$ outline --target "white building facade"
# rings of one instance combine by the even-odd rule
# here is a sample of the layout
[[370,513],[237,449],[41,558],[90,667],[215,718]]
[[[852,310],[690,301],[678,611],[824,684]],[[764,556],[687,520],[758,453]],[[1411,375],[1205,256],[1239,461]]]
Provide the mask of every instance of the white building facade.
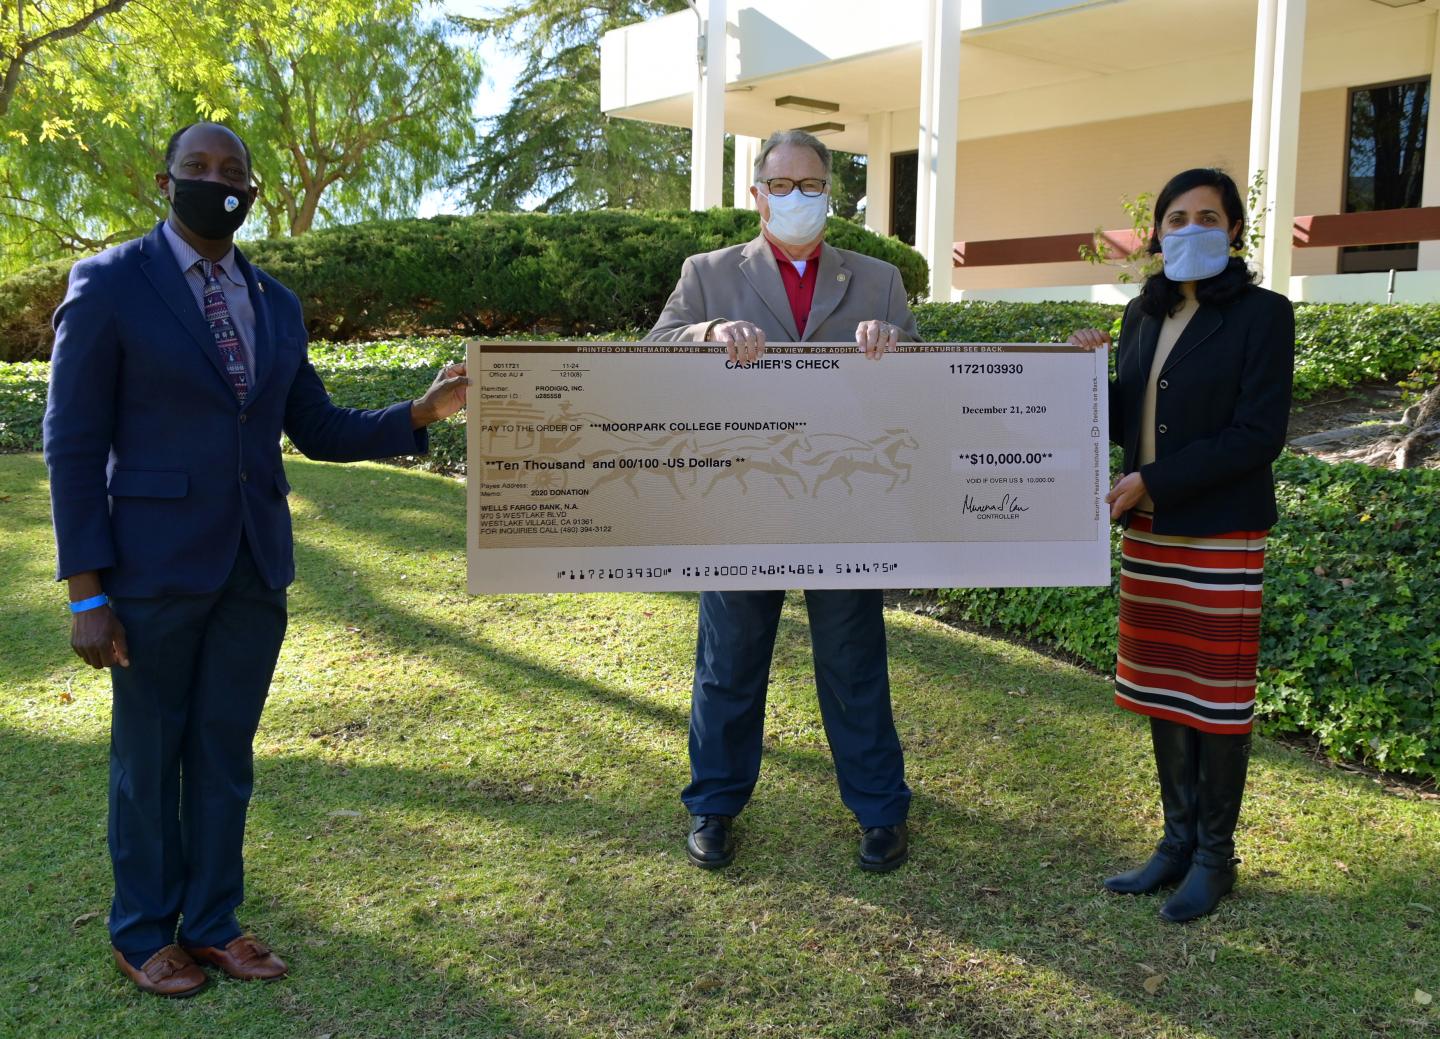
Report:
[[914,244],[930,262],[932,299],[1121,299],[1134,289],[1117,283],[1117,267],[1080,261],[1077,248],[1098,229],[1129,231],[1121,199],[1156,193],[1170,175],[1192,166],[1221,166],[1242,185],[1261,182],[1264,238],[1255,258],[1266,283],[1300,300],[1440,301],[1440,145],[1425,147],[1440,123],[1429,89],[1440,63],[1440,0],[691,0],[694,9],[612,31],[602,39],[601,107],[608,115],[692,128],[694,145],[693,207],[721,204],[723,134],[735,134],[735,205],[749,205],[750,166],[760,139],[780,129],[811,128],[833,148],[867,155],[866,224]]

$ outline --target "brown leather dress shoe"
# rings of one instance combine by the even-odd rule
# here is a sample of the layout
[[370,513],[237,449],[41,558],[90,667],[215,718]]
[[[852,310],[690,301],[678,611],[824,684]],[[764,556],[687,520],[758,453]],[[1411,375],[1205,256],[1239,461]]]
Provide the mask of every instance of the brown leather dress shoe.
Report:
[[218,967],[228,975],[238,980],[273,980],[286,976],[288,966],[266,946],[252,935],[242,935],[227,943],[223,948],[209,947],[186,947],[186,951],[196,960]]
[[164,997],[179,998],[193,996],[205,986],[208,979],[205,973],[186,952],[177,945],[172,944],[161,949],[148,959],[139,970],[132,967],[119,950],[112,947],[113,956],[122,973],[143,991]]

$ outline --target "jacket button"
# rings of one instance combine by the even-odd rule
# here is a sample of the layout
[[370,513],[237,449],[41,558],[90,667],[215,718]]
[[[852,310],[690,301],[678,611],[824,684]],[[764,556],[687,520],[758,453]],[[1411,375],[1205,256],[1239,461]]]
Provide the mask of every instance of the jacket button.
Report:
[[248,471],[242,470],[239,475],[240,481],[243,482],[248,482]]
[[[1161,379],[1158,384],[1159,389],[1168,389],[1168,381],[1164,379]],[[243,415],[242,418],[243,421]]]
[[1157,428],[1158,432],[1161,434],[1168,432],[1167,426],[1164,424],[1160,424]]
[[239,416],[239,423],[242,425],[246,423],[248,419],[248,415],[243,412]]

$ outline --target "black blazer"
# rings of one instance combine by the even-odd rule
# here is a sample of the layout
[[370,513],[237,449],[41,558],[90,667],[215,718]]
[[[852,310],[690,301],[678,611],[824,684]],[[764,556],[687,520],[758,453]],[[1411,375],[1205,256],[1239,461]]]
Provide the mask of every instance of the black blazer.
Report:
[[[1205,536],[1239,530],[1270,529],[1277,517],[1271,464],[1283,448],[1288,422],[1293,371],[1294,315],[1291,301],[1278,293],[1252,286],[1225,306],[1200,305],[1168,357],[1157,384],[1155,461],[1139,469],[1155,506],[1154,532],[1182,536]],[[1123,448],[1125,473],[1136,469],[1144,395],[1163,319],[1143,313],[1136,299],[1126,307],[1117,351],[1115,379],[1110,384],[1110,439]]]

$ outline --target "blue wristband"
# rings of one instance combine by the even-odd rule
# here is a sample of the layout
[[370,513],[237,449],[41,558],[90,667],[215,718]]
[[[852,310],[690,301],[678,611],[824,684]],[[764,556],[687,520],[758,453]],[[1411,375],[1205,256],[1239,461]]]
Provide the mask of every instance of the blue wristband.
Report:
[[109,598],[103,593],[93,597],[70,603],[69,607],[71,612],[76,614],[109,604]]

